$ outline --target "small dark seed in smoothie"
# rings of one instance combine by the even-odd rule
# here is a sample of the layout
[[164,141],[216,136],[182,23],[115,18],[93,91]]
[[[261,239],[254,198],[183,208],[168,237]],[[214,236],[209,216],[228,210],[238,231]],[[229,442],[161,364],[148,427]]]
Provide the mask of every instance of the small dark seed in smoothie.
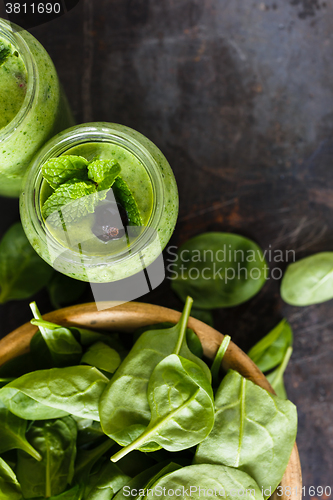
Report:
[[106,242],[113,240],[121,239],[125,234],[125,228],[128,224],[128,219],[127,214],[123,207],[118,203],[112,202],[108,202],[97,207],[95,211],[95,220],[91,231],[102,241]]

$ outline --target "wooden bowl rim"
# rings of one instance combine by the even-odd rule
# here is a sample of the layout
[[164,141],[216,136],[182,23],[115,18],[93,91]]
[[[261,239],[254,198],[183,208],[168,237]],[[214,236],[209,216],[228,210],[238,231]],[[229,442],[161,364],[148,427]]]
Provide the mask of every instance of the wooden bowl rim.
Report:
[[[130,332],[140,327],[167,321],[175,323],[179,320],[181,313],[161,306],[137,302],[129,302],[112,306],[110,302],[104,305],[109,307],[101,310],[97,310],[96,302],[92,302],[63,308],[43,315],[44,319],[66,326],[75,326],[100,330]],[[229,345],[222,362],[222,367],[225,371],[232,368],[261,387],[273,393],[275,393],[264,375],[254,363],[234,342],[230,341]],[[11,359],[21,354],[28,352],[31,339],[38,329],[30,323],[26,323],[0,340],[0,366]],[[290,485],[291,494],[284,494],[274,497],[283,500],[302,500],[302,478],[300,461],[296,443],[295,444],[286,471],[280,484],[284,492],[286,487]],[[212,361],[224,337],[221,333],[197,319],[190,317],[188,325],[198,336],[202,343],[204,355]],[[105,307],[101,303],[99,307]]]

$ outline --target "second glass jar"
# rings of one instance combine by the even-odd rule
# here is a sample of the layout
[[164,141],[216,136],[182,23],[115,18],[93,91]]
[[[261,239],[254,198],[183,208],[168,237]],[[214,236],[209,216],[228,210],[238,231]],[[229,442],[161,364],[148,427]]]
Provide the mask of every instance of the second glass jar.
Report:
[[32,158],[44,143],[57,133],[74,124],[73,118],[65,96],[61,88],[55,68],[48,54],[41,44],[28,32],[17,27],[15,32],[7,21],[0,19],[0,46],[9,53],[8,57],[0,68],[0,129],[0,195],[16,197],[20,194],[23,176]]

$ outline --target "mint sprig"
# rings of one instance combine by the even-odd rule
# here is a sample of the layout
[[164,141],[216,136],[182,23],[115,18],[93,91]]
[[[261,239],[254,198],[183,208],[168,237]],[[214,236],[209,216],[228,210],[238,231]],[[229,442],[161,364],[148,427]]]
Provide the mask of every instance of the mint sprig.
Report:
[[121,168],[117,160],[103,160],[95,159],[90,162],[80,156],[67,155],[56,158],[52,158],[42,166],[43,177],[54,190],[44,203],[42,209],[42,216],[55,227],[63,226],[74,222],[85,215],[93,213],[100,201],[106,198],[109,189],[113,189],[116,201],[122,205],[128,214],[129,225],[143,225],[137,204],[130,189],[124,180],[119,176]]

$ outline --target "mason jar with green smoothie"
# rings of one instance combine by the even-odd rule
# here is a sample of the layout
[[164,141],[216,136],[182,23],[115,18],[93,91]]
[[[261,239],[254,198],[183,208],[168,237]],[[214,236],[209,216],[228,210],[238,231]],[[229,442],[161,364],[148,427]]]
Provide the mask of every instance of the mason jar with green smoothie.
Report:
[[143,135],[125,126],[103,122],[83,124],[66,130],[53,138],[35,156],[26,175],[20,201],[21,220],[29,241],[40,256],[53,267],[64,274],[76,279],[93,283],[105,283],[125,279],[138,273],[155,261],[168,242],[174,229],[178,213],[178,193],[175,179],[169,164],[159,149]]
[[60,86],[57,74],[53,64],[45,49],[41,45],[30,33],[12,25],[4,20],[0,19],[0,195],[18,197],[21,190],[23,176],[32,158],[44,143],[58,132],[74,124],[68,104]]

